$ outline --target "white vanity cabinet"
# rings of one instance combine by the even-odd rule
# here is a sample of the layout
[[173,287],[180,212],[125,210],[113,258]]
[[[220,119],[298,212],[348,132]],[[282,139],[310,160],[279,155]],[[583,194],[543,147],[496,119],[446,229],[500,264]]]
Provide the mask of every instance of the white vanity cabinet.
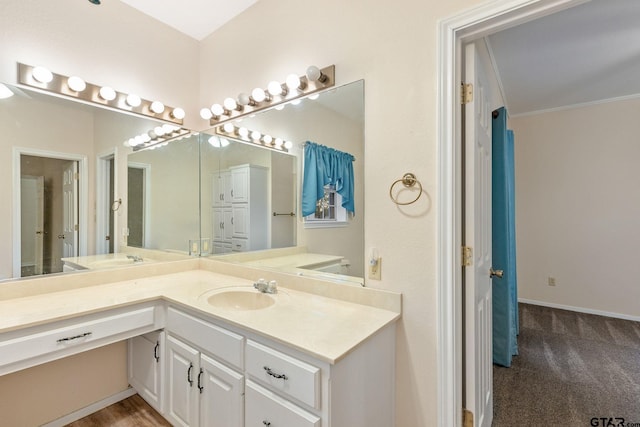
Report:
[[130,339],[128,345],[128,369],[129,383],[138,393],[147,402],[160,413],[164,412],[162,395],[162,391],[165,363],[165,335],[163,331],[156,331],[141,335]]
[[167,361],[165,390],[166,402],[164,415],[173,425],[182,426],[243,427],[244,423],[244,375],[240,372],[243,361],[243,337],[225,329],[170,307],[167,314]]

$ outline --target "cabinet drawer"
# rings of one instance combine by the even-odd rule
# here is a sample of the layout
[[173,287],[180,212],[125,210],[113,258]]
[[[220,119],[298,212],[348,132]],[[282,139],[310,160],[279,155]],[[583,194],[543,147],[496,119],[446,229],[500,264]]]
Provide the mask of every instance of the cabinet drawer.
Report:
[[51,325],[51,327],[34,333],[25,332],[22,336],[0,342],[0,366],[6,365],[51,353],[94,342],[99,340],[145,327],[152,327],[154,323],[154,306],[145,308],[113,314],[96,315],[81,317],[72,321],[66,321]]
[[177,310],[173,308],[169,308],[167,318],[167,330],[176,335],[192,343],[208,353],[241,369],[243,365],[243,347],[244,339],[242,336]]
[[245,389],[245,426],[251,426],[292,427],[321,427],[321,419],[315,415],[308,412],[298,407],[292,403],[248,380]]
[[232,251],[237,252],[246,252],[248,249],[248,239],[234,238],[232,240]]
[[248,339],[246,350],[246,370],[248,374],[279,391],[300,401],[314,408],[320,408],[320,369],[280,352]]

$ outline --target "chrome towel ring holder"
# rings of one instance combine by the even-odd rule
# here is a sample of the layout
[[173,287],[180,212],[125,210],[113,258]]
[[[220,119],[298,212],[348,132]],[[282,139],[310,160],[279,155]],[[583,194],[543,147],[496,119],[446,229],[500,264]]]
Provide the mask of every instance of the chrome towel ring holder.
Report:
[[[417,180],[416,176],[412,173],[405,173],[402,178],[397,180],[392,183],[389,191],[389,195],[391,199],[395,204],[400,205],[408,205],[414,203],[421,197],[423,189],[422,184]],[[397,194],[394,198],[393,191],[394,187],[401,182],[404,187],[409,188],[414,187],[417,183],[418,187],[418,194],[416,198],[410,201],[406,202],[399,202],[397,199]]]

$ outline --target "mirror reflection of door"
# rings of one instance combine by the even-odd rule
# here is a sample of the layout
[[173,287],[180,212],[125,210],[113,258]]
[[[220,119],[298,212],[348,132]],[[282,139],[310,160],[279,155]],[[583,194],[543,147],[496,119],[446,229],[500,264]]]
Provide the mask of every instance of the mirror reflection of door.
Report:
[[146,166],[129,163],[128,169],[127,198],[127,222],[129,230],[129,234],[127,240],[127,245],[134,247],[145,247],[145,226],[146,222],[145,218],[146,208],[145,210],[146,186],[146,175],[148,172]]
[[295,190],[296,174],[296,159],[294,156],[282,155],[273,155],[271,175],[272,182],[271,186],[272,190],[271,206],[272,210],[277,215],[273,215],[271,219],[272,224],[271,229],[272,234],[271,239],[271,248],[280,248],[296,246],[296,217],[287,215],[287,213],[296,212]]
[[21,276],[39,275],[43,273],[44,223],[44,176],[35,176],[23,175],[21,178],[21,210],[22,214],[21,229]]
[[[21,277],[61,272],[63,264],[62,259],[66,253],[76,257],[78,249],[78,188],[77,173],[78,165],[77,161],[26,155],[20,155],[21,191]],[[37,177],[42,179],[42,203],[38,202],[38,179],[30,181],[30,177]],[[38,217],[42,211],[42,227]],[[41,241],[42,250],[38,249]]]

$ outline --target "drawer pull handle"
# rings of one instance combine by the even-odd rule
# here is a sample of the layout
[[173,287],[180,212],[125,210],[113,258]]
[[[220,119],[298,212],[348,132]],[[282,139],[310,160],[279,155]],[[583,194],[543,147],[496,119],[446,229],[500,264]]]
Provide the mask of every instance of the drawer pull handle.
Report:
[[270,367],[265,366],[263,367],[267,374],[277,379],[282,379],[286,381],[288,379],[286,375],[287,374],[277,374],[272,371]]
[[190,365],[187,372],[187,380],[189,383],[192,388],[193,383],[193,379],[191,377],[191,373],[193,369],[193,363],[190,363]]
[[272,424],[268,421],[264,420],[263,423],[263,425],[268,426],[269,426]]
[[158,351],[159,349],[159,342],[157,342],[154,348],[154,357],[157,363],[158,363],[160,358],[159,357]]
[[200,394],[202,394],[204,388],[201,382],[202,376],[204,372],[203,373],[203,369],[200,369],[197,380],[197,386],[199,390]]
[[57,340],[57,343],[63,343],[71,341],[78,339],[84,338],[92,335],[92,332],[86,332],[75,336],[62,338]]

